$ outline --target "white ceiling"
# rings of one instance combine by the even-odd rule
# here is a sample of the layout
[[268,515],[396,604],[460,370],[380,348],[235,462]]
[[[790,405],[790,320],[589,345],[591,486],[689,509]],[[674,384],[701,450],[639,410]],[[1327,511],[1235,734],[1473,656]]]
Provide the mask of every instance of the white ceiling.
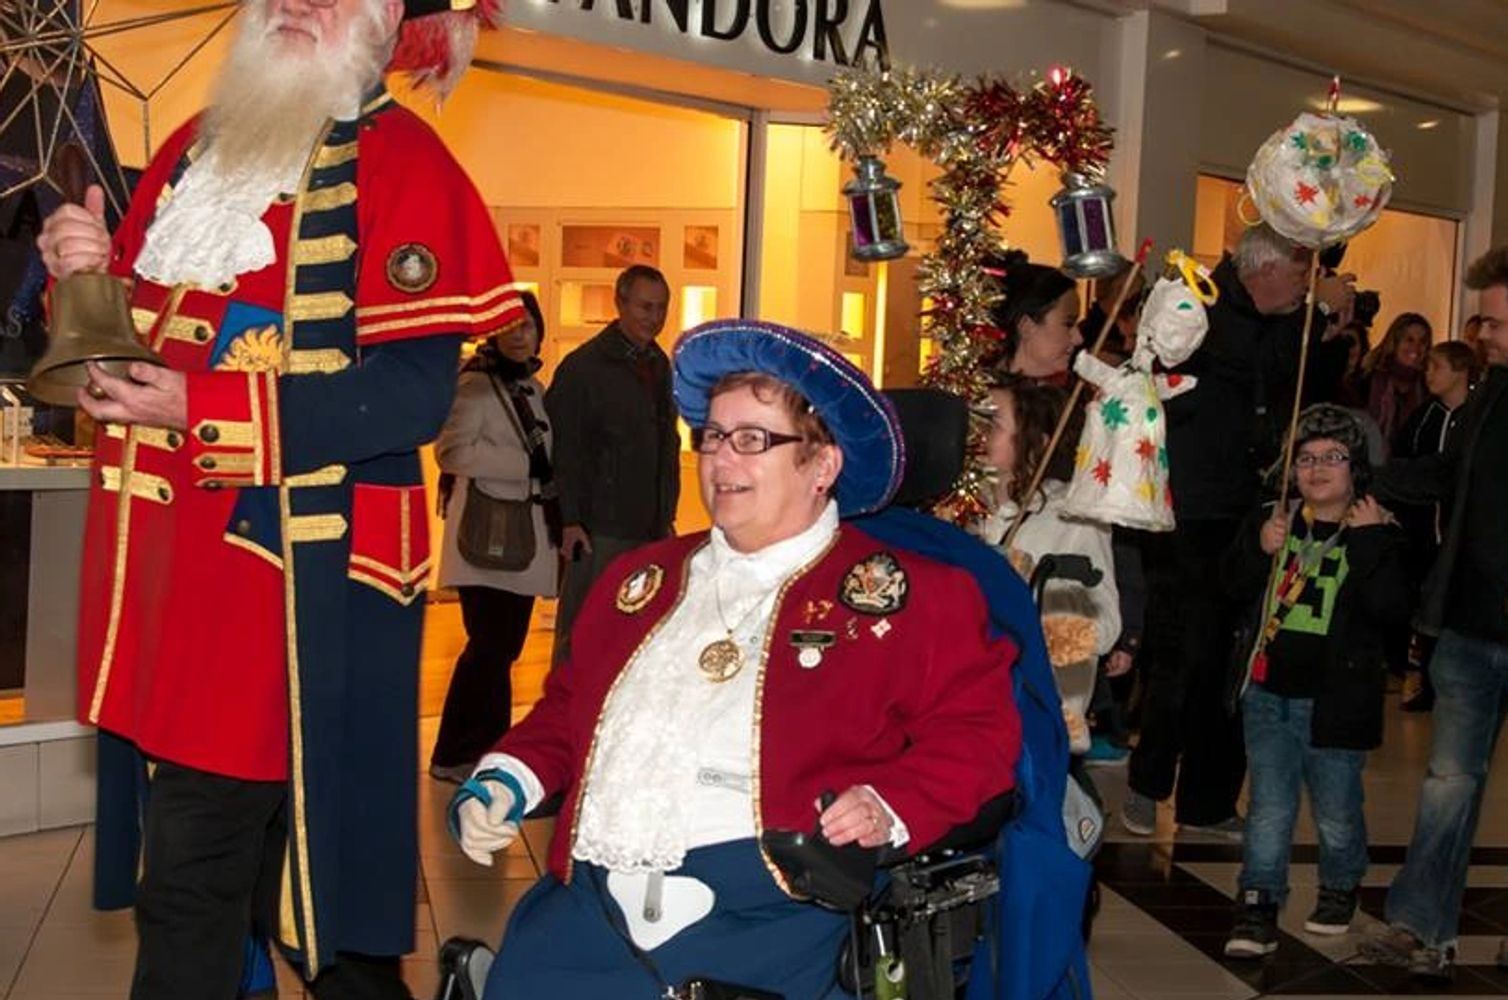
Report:
[[1300,58],[1325,71],[1399,89],[1473,111],[1508,107],[1508,0],[1110,0],[1123,11],[1156,7],[1194,22],[1219,35]]

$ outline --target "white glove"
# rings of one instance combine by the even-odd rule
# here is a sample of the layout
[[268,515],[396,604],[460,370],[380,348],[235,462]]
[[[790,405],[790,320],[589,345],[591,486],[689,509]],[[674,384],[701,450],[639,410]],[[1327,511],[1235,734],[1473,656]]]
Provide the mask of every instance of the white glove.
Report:
[[507,821],[507,817],[514,807],[515,801],[513,793],[502,783],[483,779],[481,783],[491,796],[491,804],[484,807],[480,799],[470,797],[460,805],[457,814],[460,847],[467,857],[475,863],[486,866],[493,865],[492,854],[509,846],[519,835],[519,824]]

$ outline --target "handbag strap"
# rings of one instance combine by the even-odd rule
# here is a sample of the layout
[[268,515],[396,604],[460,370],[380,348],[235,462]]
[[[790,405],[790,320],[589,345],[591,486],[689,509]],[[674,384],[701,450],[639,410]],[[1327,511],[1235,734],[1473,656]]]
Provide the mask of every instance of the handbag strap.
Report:
[[[510,424],[518,435],[523,451],[527,457],[532,447],[509,398],[504,393],[495,374],[489,371],[486,376],[493,391]],[[531,477],[530,483],[538,482]],[[538,494],[538,490],[531,490],[532,493]]]

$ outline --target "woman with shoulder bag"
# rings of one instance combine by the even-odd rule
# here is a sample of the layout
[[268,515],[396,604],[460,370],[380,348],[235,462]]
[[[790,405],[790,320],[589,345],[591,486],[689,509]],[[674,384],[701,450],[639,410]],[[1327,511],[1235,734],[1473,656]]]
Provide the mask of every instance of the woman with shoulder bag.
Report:
[[455,665],[430,766],[431,777],[459,783],[469,777],[476,762],[509,728],[511,721],[511,668],[523,648],[535,598],[556,595],[560,522],[550,458],[551,436],[543,405],[543,387],[535,377],[545,325],[536,297],[526,291],[521,295],[529,316],[523,323],[489,338],[462,368],[452,410],[435,446],[441,474],[438,505],[445,522],[439,585],[458,590],[468,642]]

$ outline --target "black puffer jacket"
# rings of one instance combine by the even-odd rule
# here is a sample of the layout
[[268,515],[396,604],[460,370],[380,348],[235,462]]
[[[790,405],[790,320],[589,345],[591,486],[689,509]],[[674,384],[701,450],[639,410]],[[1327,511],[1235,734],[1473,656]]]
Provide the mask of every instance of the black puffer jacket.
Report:
[[[1411,590],[1404,567],[1405,540],[1402,531],[1392,524],[1347,528],[1342,541],[1349,570],[1337,594],[1326,645],[1324,675],[1315,698],[1311,727],[1312,747],[1369,750],[1381,745],[1386,672],[1385,645],[1392,627],[1409,615]],[[1260,549],[1260,526],[1271,513],[1271,505],[1263,505],[1248,517],[1231,548],[1225,554],[1222,569],[1229,595],[1248,608],[1249,619],[1260,626],[1271,558]],[[1297,510],[1290,530],[1299,536],[1307,530]]]
[[[1173,372],[1198,378],[1197,388],[1167,402],[1170,481],[1178,519],[1240,519],[1259,501],[1262,473],[1277,458],[1296,382],[1304,311],[1281,315],[1259,314],[1228,255],[1212,273],[1220,298],[1209,310],[1209,330],[1199,350]],[[1340,338],[1322,342],[1325,323],[1318,315],[1312,326],[1308,386],[1328,385],[1336,380],[1346,361],[1347,344]]]

